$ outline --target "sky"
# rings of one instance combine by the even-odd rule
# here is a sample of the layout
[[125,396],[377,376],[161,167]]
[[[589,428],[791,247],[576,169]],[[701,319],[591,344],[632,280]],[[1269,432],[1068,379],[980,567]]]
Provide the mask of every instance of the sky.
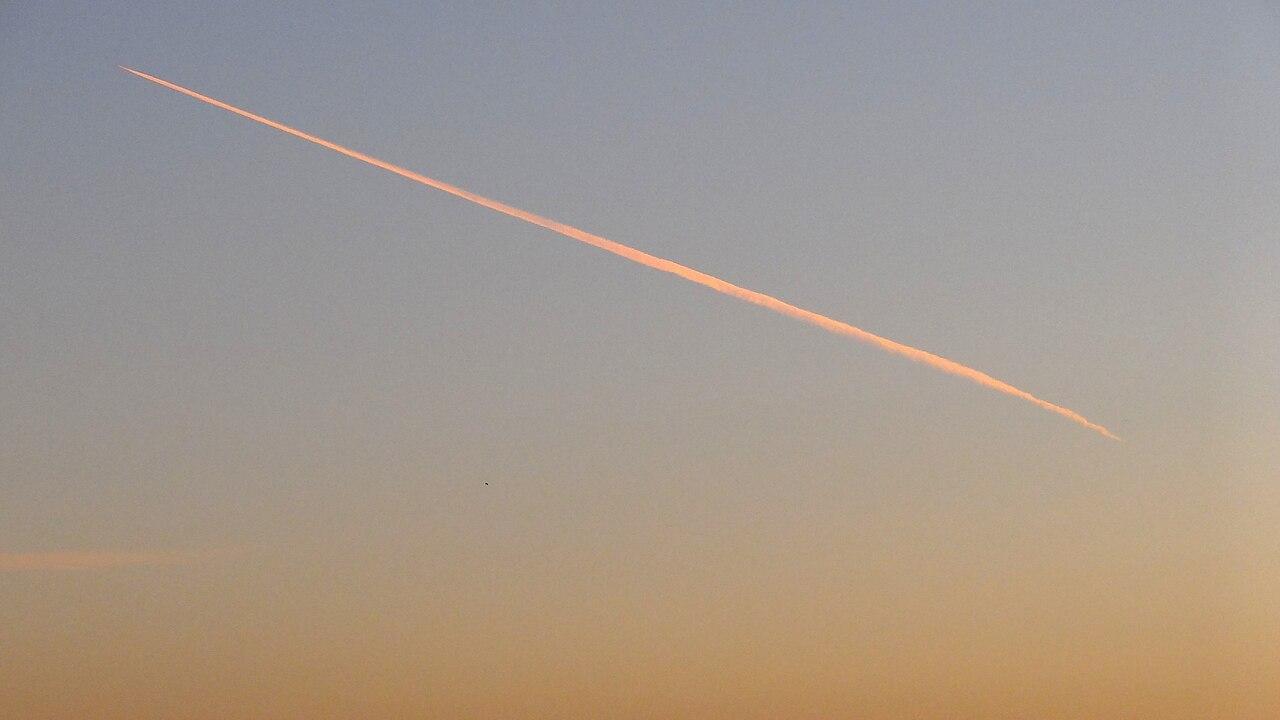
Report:
[[[1280,11],[1272,3],[995,4],[917,3],[604,7],[598,3],[521,5],[6,2],[0,8],[0,715],[30,718],[617,717],[652,718],[1273,718],[1280,714],[1280,612],[1280,254]],[[1107,426],[1125,440],[1116,444],[1039,408],[647,269],[254,124],[121,72],[125,64],[352,148],[972,366]]]

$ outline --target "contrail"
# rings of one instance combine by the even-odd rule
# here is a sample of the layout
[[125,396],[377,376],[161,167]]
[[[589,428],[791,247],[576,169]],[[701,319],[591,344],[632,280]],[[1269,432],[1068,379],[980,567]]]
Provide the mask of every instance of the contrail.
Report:
[[1111,439],[1120,440],[1106,428],[1090,421],[1078,413],[1047,401],[977,370],[940,356],[877,335],[854,326],[790,304],[765,294],[745,288],[680,264],[479,195],[309,134],[151,75],[123,66],[117,66],[129,73],[198,100],[414,181],[604,250],[653,269],[672,274],[722,293],[813,325],[836,334],[845,335],[934,368],[1034,404]]

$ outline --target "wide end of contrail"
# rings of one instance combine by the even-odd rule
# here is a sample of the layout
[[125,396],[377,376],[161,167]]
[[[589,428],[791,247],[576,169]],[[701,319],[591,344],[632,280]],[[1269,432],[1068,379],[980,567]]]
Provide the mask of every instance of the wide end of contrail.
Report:
[[938,355],[891,340],[849,324],[791,304],[774,297],[738,285],[667,259],[659,257],[568,225],[502,203],[331,142],[129,67],[118,65],[122,70],[166,88],[288,134],[419,183],[611,253],[646,267],[671,274],[721,293],[818,327],[832,333],[847,336],[941,371],[970,381],[1001,393],[1024,400],[1065,418],[1112,440],[1121,440],[1108,429],[1087,419],[1074,411],[1047,401],[975,369]]

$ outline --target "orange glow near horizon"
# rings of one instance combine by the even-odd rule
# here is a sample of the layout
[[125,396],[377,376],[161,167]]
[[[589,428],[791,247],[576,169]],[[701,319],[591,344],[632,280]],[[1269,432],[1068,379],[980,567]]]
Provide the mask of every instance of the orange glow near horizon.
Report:
[[134,75],[206,103],[417,182],[609,252],[650,268],[672,274],[724,294],[813,325],[832,333],[847,336],[930,367],[1034,404],[1113,440],[1120,439],[1104,426],[1092,422],[1074,411],[1047,401],[980,371],[941,356],[885,338],[849,324],[788,303],[768,295],[742,287],[667,259],[661,258],[565,224],[496,201],[309,134],[140,71],[120,66],[124,70]]

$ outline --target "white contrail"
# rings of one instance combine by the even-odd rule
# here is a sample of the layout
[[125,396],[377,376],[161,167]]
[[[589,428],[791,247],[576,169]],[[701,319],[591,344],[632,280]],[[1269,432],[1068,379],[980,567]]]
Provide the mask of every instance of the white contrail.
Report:
[[854,326],[740,286],[669,260],[661,258],[579,229],[493,200],[306,133],[159,78],[124,66],[118,66],[129,73],[214,106],[409,179],[612,253],[648,267],[675,275],[725,294],[811,324],[833,333],[849,336],[888,351],[1034,404],[1111,439],[1120,440],[1105,427],[1090,421],[1074,411],[1047,401],[977,370],[940,356],[880,336]]

